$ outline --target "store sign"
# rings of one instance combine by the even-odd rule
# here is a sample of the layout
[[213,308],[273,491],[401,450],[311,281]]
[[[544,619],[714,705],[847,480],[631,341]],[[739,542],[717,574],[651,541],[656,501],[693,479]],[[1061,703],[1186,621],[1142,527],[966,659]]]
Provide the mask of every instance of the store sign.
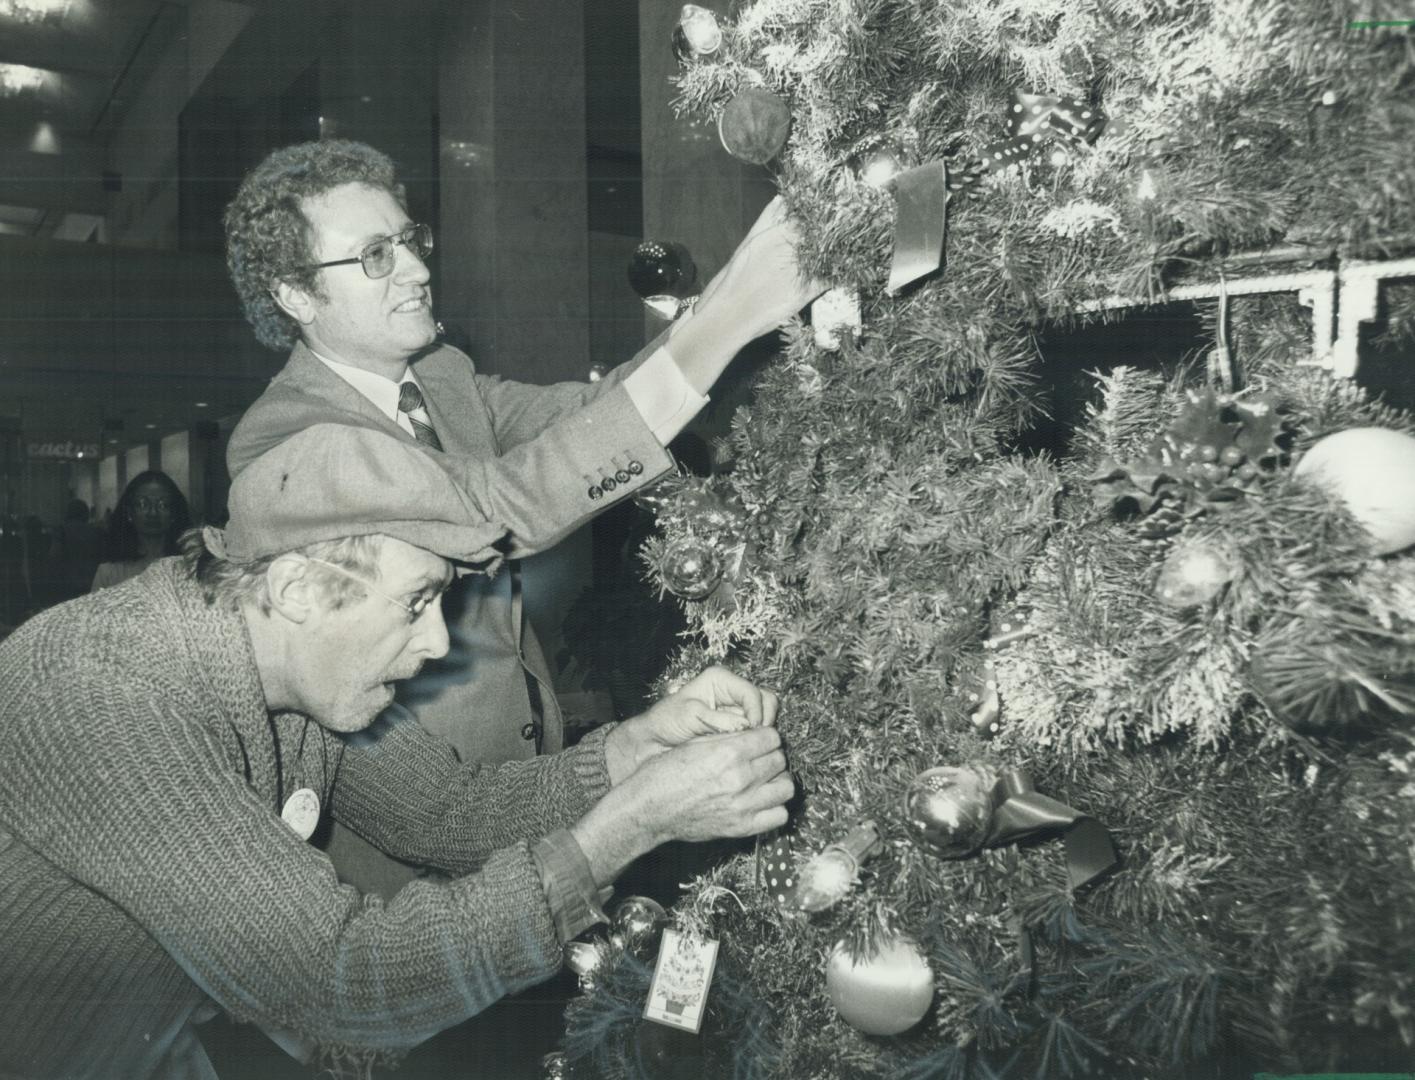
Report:
[[40,459],[61,460],[97,460],[99,456],[99,443],[68,441],[37,442],[33,441],[27,444],[27,455],[32,460]]

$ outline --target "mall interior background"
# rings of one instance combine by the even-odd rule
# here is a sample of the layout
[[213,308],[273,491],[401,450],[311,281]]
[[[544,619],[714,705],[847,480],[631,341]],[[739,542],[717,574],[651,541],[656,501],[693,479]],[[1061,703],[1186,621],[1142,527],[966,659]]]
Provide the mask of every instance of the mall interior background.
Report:
[[[227,485],[223,450],[232,425],[285,359],[257,345],[225,276],[220,217],[242,174],[275,146],[323,135],[363,139],[395,156],[407,180],[411,214],[434,226],[439,247],[432,257],[437,314],[487,371],[536,383],[587,378],[592,365],[626,359],[661,327],[628,287],[625,271],[633,247],[646,236],[679,241],[691,251],[703,281],[718,268],[773,190],[769,174],[727,156],[713,131],[675,119],[669,104],[676,61],[668,45],[678,6],[650,0],[542,0],[537,4],[418,0],[0,0],[0,519],[6,532],[0,623],[14,624],[30,606],[17,556],[25,529],[54,529],[75,497],[101,525],[130,476],[158,467],[177,480],[198,520],[221,521]],[[527,570],[542,581],[536,620],[554,640],[564,607],[595,568],[589,528]],[[722,430],[732,393],[721,386],[717,402],[695,426],[700,437]]]

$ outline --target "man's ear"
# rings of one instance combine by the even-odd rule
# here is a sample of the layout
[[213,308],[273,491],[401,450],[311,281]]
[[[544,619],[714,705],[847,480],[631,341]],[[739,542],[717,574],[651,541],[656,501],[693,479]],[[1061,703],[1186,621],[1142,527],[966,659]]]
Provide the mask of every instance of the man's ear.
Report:
[[302,325],[309,325],[314,319],[316,312],[316,303],[312,295],[304,290],[285,281],[277,281],[270,290],[272,297],[281,309]]
[[282,555],[274,560],[266,569],[266,584],[272,610],[292,623],[303,624],[319,609],[321,600],[317,585],[307,573],[309,566],[308,561],[295,555]]

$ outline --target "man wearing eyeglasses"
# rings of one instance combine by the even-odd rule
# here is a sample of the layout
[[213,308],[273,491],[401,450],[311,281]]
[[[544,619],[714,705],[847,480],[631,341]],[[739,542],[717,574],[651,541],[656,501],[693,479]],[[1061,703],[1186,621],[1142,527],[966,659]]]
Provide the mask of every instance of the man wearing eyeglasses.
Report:
[[[706,393],[734,356],[750,341],[782,324],[821,289],[796,271],[794,232],[779,201],[770,205],[688,316],[600,382],[533,386],[478,374],[468,356],[437,339],[427,258],[434,242],[430,230],[410,218],[392,161],[360,142],[326,140],[279,149],[248,175],[225,215],[228,264],[247,316],[264,345],[291,350],[288,362],[239,423],[229,443],[228,462],[233,476],[288,437],[316,423],[346,423],[393,434],[442,459],[486,522],[501,531],[496,553],[510,559],[506,569],[458,582],[447,599],[451,654],[405,686],[399,697],[427,728],[449,739],[466,761],[520,760],[561,746],[561,723],[548,666],[522,610],[517,558],[548,549],[590,518],[663,475],[673,465],[665,446],[706,402]],[[347,880],[389,896],[412,876],[337,829],[328,849]]]
[[[440,598],[458,570],[485,560],[500,535],[433,459],[388,434],[324,424],[290,438],[233,481],[228,526],[187,534],[184,557],[163,559],[133,580],[37,615],[0,645],[0,1077],[36,1079],[215,1077],[197,1026],[220,1010],[257,1025],[298,1058],[360,1073],[559,970],[564,943],[603,918],[600,905],[623,867],[664,841],[752,835],[783,824],[793,789],[775,728],[776,698],[724,670],[711,668],[640,716],[593,733],[569,751],[494,767],[470,765],[391,703],[392,685],[448,651]],[[308,840],[330,816],[403,858],[436,868],[443,877],[413,881],[388,904],[339,884],[328,860]]]

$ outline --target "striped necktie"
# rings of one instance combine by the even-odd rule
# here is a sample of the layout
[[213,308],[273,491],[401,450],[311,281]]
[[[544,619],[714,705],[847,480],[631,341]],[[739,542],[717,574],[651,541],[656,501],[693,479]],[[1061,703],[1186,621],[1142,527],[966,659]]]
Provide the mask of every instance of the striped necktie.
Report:
[[444,449],[433,427],[428,423],[415,417],[413,413],[419,410],[425,410],[425,403],[421,392],[416,382],[408,380],[400,383],[398,409],[407,415],[417,441],[440,451]]

